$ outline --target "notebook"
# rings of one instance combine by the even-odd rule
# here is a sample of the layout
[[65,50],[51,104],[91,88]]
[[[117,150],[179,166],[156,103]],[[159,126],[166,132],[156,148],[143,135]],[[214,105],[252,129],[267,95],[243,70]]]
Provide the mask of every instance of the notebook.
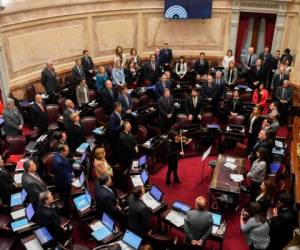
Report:
[[11,200],[10,205],[11,207],[16,206],[22,205],[24,202],[27,196],[27,191],[26,193],[25,189],[22,189],[22,191],[18,193],[12,194],[11,196]]
[[143,202],[149,207],[154,210],[160,206],[163,194],[155,185],[153,185],[150,190],[150,191],[144,194],[142,198]]
[[91,196],[87,190],[84,192],[86,193],[77,197],[73,200],[78,211],[82,211],[81,212],[85,210],[91,206]]
[[121,241],[115,242],[119,244],[120,244],[122,249],[129,249],[138,250],[140,247],[142,240],[142,238],[141,238],[129,230],[126,230],[126,231]]
[[112,234],[114,230],[114,221],[105,213],[103,213],[102,220],[102,226],[99,226],[96,230],[92,232],[93,237],[98,241],[100,241],[104,239]]
[[41,244],[43,245],[47,243],[52,240],[53,240],[53,238],[46,228],[45,227],[41,227],[43,228],[40,228],[34,231],[34,233]]
[[80,178],[77,178],[72,182],[72,186],[79,188],[83,186],[85,178],[84,177],[84,172],[82,172],[79,177]]

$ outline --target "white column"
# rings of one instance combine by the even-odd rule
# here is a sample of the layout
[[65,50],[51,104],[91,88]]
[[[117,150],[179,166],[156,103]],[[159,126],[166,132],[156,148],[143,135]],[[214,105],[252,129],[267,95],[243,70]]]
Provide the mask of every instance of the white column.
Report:
[[274,33],[272,45],[272,51],[274,51],[278,49],[281,49],[282,40],[284,29],[285,21],[286,17],[287,5],[286,3],[280,3],[278,6],[277,15]]
[[232,4],[232,10],[230,26],[229,44],[229,48],[233,50],[233,54],[235,54],[236,45],[237,39],[238,30],[240,14],[240,0],[234,0]]

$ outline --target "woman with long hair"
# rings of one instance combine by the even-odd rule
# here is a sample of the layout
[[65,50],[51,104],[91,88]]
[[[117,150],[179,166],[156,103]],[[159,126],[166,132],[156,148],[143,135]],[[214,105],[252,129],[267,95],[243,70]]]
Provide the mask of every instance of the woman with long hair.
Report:
[[233,61],[234,61],[233,51],[230,49],[228,49],[225,56],[223,57],[222,66],[225,68],[223,69],[227,69],[228,67],[230,62]]
[[236,67],[235,68],[235,63],[234,61],[230,61],[227,68],[224,71],[224,80],[227,85],[232,89],[235,87],[238,76],[238,71]]
[[273,195],[274,187],[272,181],[268,179],[267,179],[263,181],[260,186],[260,192],[258,195],[255,199],[255,201],[259,203],[261,207],[262,210],[267,214],[268,209],[272,206],[271,205],[273,199]]
[[268,91],[265,87],[264,83],[261,83],[258,88],[254,91],[252,101],[255,105],[259,105],[264,108],[265,111],[267,108],[267,100],[269,95]]
[[121,65],[121,67],[124,67],[126,62],[126,59],[124,54],[123,53],[123,48],[119,45],[118,45],[115,50],[114,59],[114,63],[115,65],[117,61],[120,61]]
[[108,174],[111,176],[113,176],[113,171],[112,169],[106,160],[106,152],[104,147],[99,147],[95,149],[94,154],[93,167],[94,165],[94,176],[98,178],[99,178],[100,175],[104,174]]
[[179,78],[177,79],[183,80],[186,75],[187,71],[187,63],[185,62],[185,58],[182,56],[180,56],[180,58],[178,62],[176,63],[175,70],[176,76]]

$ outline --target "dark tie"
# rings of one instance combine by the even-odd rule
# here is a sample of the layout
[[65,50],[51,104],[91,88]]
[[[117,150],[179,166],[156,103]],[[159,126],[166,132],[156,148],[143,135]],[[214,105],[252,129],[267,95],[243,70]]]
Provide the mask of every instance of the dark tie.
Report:
[[109,92],[112,97],[113,97],[113,93],[112,89],[109,89]]
[[250,55],[248,63],[248,67],[251,67],[252,55]]

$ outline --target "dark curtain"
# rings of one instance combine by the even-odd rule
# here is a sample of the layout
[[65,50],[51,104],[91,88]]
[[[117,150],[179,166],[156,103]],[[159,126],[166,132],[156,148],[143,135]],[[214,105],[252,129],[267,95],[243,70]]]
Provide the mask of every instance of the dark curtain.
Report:
[[248,17],[240,17],[239,25],[238,29],[238,33],[236,47],[236,54],[235,52],[236,57],[236,61],[238,61],[240,60],[240,56],[243,44],[246,37],[248,25]]

